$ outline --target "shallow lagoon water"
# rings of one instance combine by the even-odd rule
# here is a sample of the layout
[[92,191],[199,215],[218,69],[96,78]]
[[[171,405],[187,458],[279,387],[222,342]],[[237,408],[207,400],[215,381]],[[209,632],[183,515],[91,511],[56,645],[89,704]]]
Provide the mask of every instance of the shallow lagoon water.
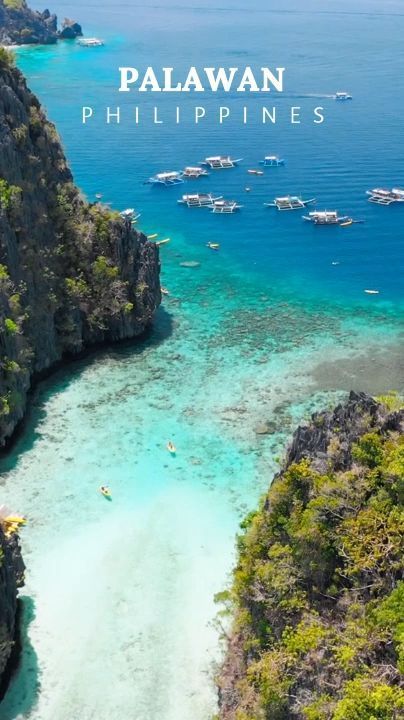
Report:
[[[362,191],[373,184],[399,183],[401,145],[398,118],[381,115],[370,91],[370,75],[362,68],[346,68],[348,89],[356,96],[351,107],[332,107],[335,121],[316,134],[312,127],[295,132],[281,126],[265,143],[262,129],[209,128],[201,132],[198,153],[216,149],[244,155],[246,162],[235,171],[214,177],[215,189],[242,196],[245,183],[254,186],[239,217],[218,218],[176,207],[177,190],[159,192],[141,184],[144,177],[174,161],[181,165],[197,159],[194,127],[180,133],[144,127],[136,138],[125,127],[109,135],[103,125],[83,138],[75,115],[94,67],[98,78],[90,90],[94,97],[113,85],[111,66],[135,54],[158,65],[162,39],[168,37],[166,51],[176,62],[189,64],[189,33],[200,57],[220,58],[245,48],[261,60],[269,30],[259,27],[251,50],[251,33],[258,21],[234,8],[237,33],[230,44],[210,35],[211,26],[225,28],[228,16],[221,8],[193,9],[119,7],[116,14],[106,2],[95,16],[90,8],[62,7],[108,41],[98,55],[68,45],[21,51],[19,62],[60,129],[79,184],[91,199],[98,190],[117,207],[136,204],[142,212],[142,229],[173,238],[162,250],[163,282],[170,290],[150,336],[140,343],[100,353],[57,374],[36,392],[26,430],[2,465],[4,476],[0,499],[30,518],[21,538],[28,572],[24,596],[27,643],[22,665],[2,705],[2,719],[116,720],[207,720],[215,710],[213,671],[221,652],[213,595],[225,587],[234,559],[234,538],[240,520],[265,490],[294,427],[315,409],[331,404],[351,387],[379,392],[403,388],[401,208],[375,208],[367,204]],[[330,44],[329,18],[315,15],[272,15],[271,55],[289,62],[297,87],[302,87],[299,72],[315,61],[319,76],[308,91],[338,89],[333,67],[343,43]],[[298,215],[265,212],[260,204],[269,195],[302,189],[320,194],[323,202],[336,202],[367,219],[367,224],[345,230],[306,227]],[[352,36],[340,13],[333,17],[333,27],[345,27],[344,52],[369,58],[372,31],[389,30],[392,45],[383,48],[380,71],[371,80],[386,103],[398,100],[384,83],[386,62],[400,64],[394,53],[401,37],[400,18],[351,16]],[[275,176],[247,180],[246,166],[273,149],[288,156],[288,165]],[[369,149],[382,118],[386,128],[379,141],[388,163]],[[309,50],[297,52],[294,40],[304,32],[310,36]],[[274,424],[272,435],[258,436],[254,429],[266,419]],[[96,490],[102,484],[110,484],[114,499],[108,503]],[[204,245],[212,238],[221,242],[220,253],[211,253]],[[179,450],[175,459],[164,449],[169,438]],[[364,296],[364,287],[380,286],[380,296]],[[190,259],[201,263],[193,269],[179,266]],[[124,28],[123,15],[137,22]],[[368,32],[353,36],[362,22]],[[290,46],[278,34],[290,33]],[[369,102],[377,118],[369,120]]]

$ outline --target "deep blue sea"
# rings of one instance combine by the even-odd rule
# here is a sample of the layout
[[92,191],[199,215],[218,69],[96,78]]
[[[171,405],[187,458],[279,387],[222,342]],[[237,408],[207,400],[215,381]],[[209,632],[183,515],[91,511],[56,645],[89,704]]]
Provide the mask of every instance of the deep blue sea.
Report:
[[[404,3],[354,0],[293,2],[218,0],[143,4],[105,0],[85,4],[56,0],[50,9],[81,22],[85,35],[103,38],[105,46],[88,50],[72,42],[18,50],[18,63],[59,131],[77,184],[91,202],[99,192],[115,208],[135,207],[141,214],[140,229],[172,240],[161,248],[162,282],[169,290],[150,339],[132,348],[113,349],[56,375],[38,390],[25,433],[2,465],[6,482],[0,498],[30,518],[22,539],[28,572],[24,598],[26,645],[22,666],[3,704],[3,720],[31,718],[39,720],[209,720],[215,711],[214,668],[221,650],[213,594],[226,586],[234,559],[234,540],[241,517],[256,505],[276,469],[292,430],[315,409],[333,403],[351,388],[377,393],[404,389],[403,317],[404,263],[404,206],[378,207],[367,202],[366,190],[377,186],[404,187],[403,111],[404,107]],[[180,81],[191,67],[286,67],[284,93],[248,97],[232,94],[118,93],[120,66],[172,68]],[[317,209],[337,210],[365,222],[344,228],[318,228],[302,221],[301,212],[281,213],[262,204],[288,193],[317,198]],[[172,188],[156,188],[143,182],[158,171],[177,170],[218,153],[244,159],[238,167]],[[238,201],[244,206],[238,215],[222,216],[178,206],[179,196],[193,192],[211,191]],[[285,157],[285,167],[267,168],[261,178],[246,173],[270,153]],[[262,106],[277,107],[277,124],[261,124]],[[106,124],[106,107],[121,107],[121,124]],[[105,503],[96,490],[103,482],[112,486],[113,503]],[[272,435],[256,435],[257,426],[268,419],[275,427]],[[353,94],[352,102],[338,103],[331,97],[339,89]],[[205,107],[206,117],[196,126],[192,117],[196,105]],[[82,126],[82,105],[93,107],[93,120]],[[324,107],[325,123],[313,124],[313,108]],[[169,438],[177,445],[177,458],[167,457],[165,445]],[[290,124],[290,107],[300,107],[301,124]],[[219,106],[229,107],[230,117],[219,125]],[[208,250],[206,242],[220,243],[219,253]],[[248,106],[249,122],[243,125],[242,106]],[[179,263],[192,260],[199,266],[185,269]],[[153,124],[154,105],[163,124]],[[175,107],[180,106],[181,123],[175,121]],[[139,105],[139,125],[132,118]]]

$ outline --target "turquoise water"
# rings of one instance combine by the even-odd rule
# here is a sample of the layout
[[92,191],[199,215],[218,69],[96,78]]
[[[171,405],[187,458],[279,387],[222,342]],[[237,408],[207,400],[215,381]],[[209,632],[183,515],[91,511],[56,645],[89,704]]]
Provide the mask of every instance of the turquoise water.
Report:
[[[267,486],[294,426],[316,408],[332,403],[351,387],[376,392],[403,388],[402,307],[402,227],[404,208],[377,208],[366,202],[365,190],[376,185],[403,185],[400,113],[404,101],[401,44],[404,20],[399,3],[363,3],[331,3],[308,3],[305,11],[289,2],[277,13],[273,3],[252,2],[247,12],[241,3],[205,3],[185,8],[171,2],[149,8],[104,2],[93,5],[53,5],[54,10],[81,20],[87,34],[104,37],[106,47],[89,51],[68,43],[19,51],[19,63],[59,129],[78,184],[91,200],[98,191],[116,207],[136,206],[142,213],[141,228],[172,240],[162,248],[163,282],[170,290],[150,337],[141,344],[111,350],[58,374],[39,389],[23,436],[2,465],[4,480],[0,499],[30,518],[21,538],[28,570],[24,599],[26,643],[22,665],[2,705],[2,719],[116,720],[207,720],[215,710],[214,667],[221,654],[213,595],[226,585],[234,557],[234,538],[239,522]],[[300,103],[305,117],[320,100],[311,98],[346,88],[355,98],[348,106],[321,97],[328,116],[324,126],[279,124],[274,128],[232,122],[219,128],[213,116],[221,102],[238,109],[239,101],[205,97],[208,121],[197,128],[191,123],[108,127],[100,120],[84,129],[80,123],[81,104],[129,106],[137,101],[117,94],[116,66],[217,64],[286,65],[288,80],[284,98],[275,101],[281,110]],[[347,229],[317,229],[303,224],[299,213],[283,214],[263,209],[262,202],[287,191],[318,197],[321,206],[334,207],[367,221]],[[177,189],[159,190],[142,183],[155,171],[184,166],[221,151],[246,158],[241,167]],[[192,188],[219,190],[246,205],[238,216],[221,217],[177,207],[176,197]],[[286,157],[287,165],[256,179],[245,172],[271,151]],[[149,107],[157,103],[167,118],[178,101],[165,97],[144,100]],[[96,492],[100,484],[110,484],[114,499],[108,503]],[[257,425],[267,420],[274,424],[272,435],[256,435]],[[208,239],[221,242],[220,253],[211,253],[205,246]],[[164,450],[169,438],[179,450],[175,459]],[[180,267],[184,260],[197,260],[198,268]],[[379,288],[378,296],[365,296],[364,288]],[[186,110],[194,100],[179,101]]]

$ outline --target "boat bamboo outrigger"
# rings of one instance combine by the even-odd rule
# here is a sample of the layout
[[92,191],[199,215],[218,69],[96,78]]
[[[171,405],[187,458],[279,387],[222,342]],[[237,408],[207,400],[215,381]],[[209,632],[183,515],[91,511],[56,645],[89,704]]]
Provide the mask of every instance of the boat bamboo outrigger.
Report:
[[303,220],[311,222],[316,225],[337,225],[341,226],[353,224],[353,220],[348,216],[339,216],[337,211],[312,211],[307,216],[303,216]]
[[214,196],[210,193],[206,193],[202,194],[187,194],[182,196],[182,198],[177,201],[180,204],[185,205],[188,207],[209,207],[215,202],[222,199],[222,196]]
[[183,177],[183,173],[178,171],[171,171],[169,172],[165,172],[159,173],[149,179],[147,182],[151,184],[157,185],[170,186],[180,184],[184,182]]
[[369,202],[381,205],[389,205],[395,203],[399,203],[404,202],[404,189],[394,188],[390,190],[382,188],[375,188],[366,192],[369,196]]
[[338,101],[346,101],[351,100],[353,99],[351,95],[346,92],[343,92],[339,91],[335,93],[334,99]]
[[281,211],[286,210],[295,210],[304,209],[308,205],[314,203],[317,199],[313,198],[304,201],[301,197],[288,195],[283,197],[276,197],[273,202],[268,203],[264,203],[264,207],[272,207],[276,208]]
[[183,172],[183,177],[189,179],[196,179],[203,176],[208,176],[209,174],[206,169],[203,168],[199,166],[186,166]]
[[235,167],[238,163],[242,161],[242,158],[238,159],[234,159],[229,156],[213,156],[205,158],[200,164],[205,165],[213,169],[224,169],[231,168]]
[[209,206],[213,213],[222,214],[228,214],[233,213],[237,211],[243,207],[235,201],[223,200],[217,200]]
[[273,155],[269,156],[265,156],[265,158],[259,162],[261,164],[267,167],[273,167],[282,166],[285,164],[285,160],[276,155]]

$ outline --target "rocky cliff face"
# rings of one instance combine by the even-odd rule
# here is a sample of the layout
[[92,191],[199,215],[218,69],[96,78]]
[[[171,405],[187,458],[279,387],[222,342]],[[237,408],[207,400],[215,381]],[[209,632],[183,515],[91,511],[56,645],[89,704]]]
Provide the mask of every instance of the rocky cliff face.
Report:
[[56,15],[51,15],[48,10],[42,12],[36,12],[30,9],[24,0],[0,0],[0,44],[6,45],[19,44],[51,44],[57,42],[57,22]]
[[2,680],[15,645],[16,635],[17,595],[18,590],[24,583],[24,565],[21,557],[20,548],[18,542],[18,536],[14,534],[10,539],[6,539],[2,528],[0,524],[0,700],[2,693]]
[[398,397],[390,395],[378,402],[365,394],[351,393],[349,399],[332,411],[315,414],[309,426],[299,428],[295,434],[283,468],[273,482],[259,510],[248,517],[242,525],[244,531],[238,539],[238,561],[231,590],[221,596],[234,619],[225,662],[218,677],[220,720],[352,720],[375,717],[391,720],[402,716],[404,709],[404,688],[402,682],[404,667],[403,619],[404,615],[404,408]]
[[27,395],[32,377],[51,367],[67,355],[74,355],[94,344],[136,337],[151,323],[155,311],[160,302],[159,265],[158,249],[140,233],[132,230],[130,222],[98,204],[90,205],[83,200],[73,182],[55,127],[47,121],[37,99],[29,90],[21,73],[11,65],[4,50],[0,60],[0,444],[4,444],[24,414]]

